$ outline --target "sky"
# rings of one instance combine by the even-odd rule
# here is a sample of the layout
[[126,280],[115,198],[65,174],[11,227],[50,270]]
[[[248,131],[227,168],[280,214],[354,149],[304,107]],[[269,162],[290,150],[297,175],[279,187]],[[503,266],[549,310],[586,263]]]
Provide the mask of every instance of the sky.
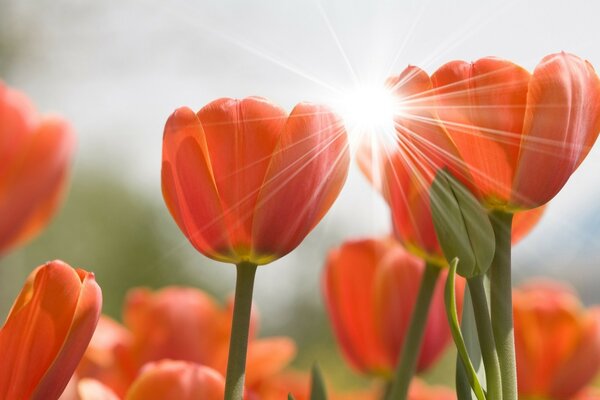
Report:
[[[3,79],[29,94],[42,111],[60,113],[72,121],[79,139],[77,165],[96,165],[117,173],[155,201],[160,203],[160,157],[163,125],[173,109],[185,105],[197,110],[218,97],[264,96],[289,110],[300,101],[328,102],[359,84],[379,83],[412,64],[431,72],[444,63],[456,59],[472,60],[491,55],[507,58],[531,70],[544,55],[560,51],[575,53],[600,68],[599,23],[600,1],[460,1],[312,0],[207,1],[109,0],[95,3],[70,0],[26,2],[4,1],[3,32],[11,32],[21,45],[10,52],[11,63]],[[600,169],[600,150],[597,146],[552,203],[538,228],[515,250],[515,273],[517,277],[541,273],[565,277],[582,289],[592,289],[594,272],[600,265],[600,187],[597,173]],[[332,237],[330,245],[339,244],[340,238],[385,234],[390,231],[389,216],[385,205],[353,165],[344,191],[317,231]],[[293,273],[284,274],[268,266],[258,285],[266,292],[274,291],[272,282],[280,283],[280,291],[288,290],[307,267],[314,273],[308,284],[317,291],[320,265],[304,267],[292,255],[278,264],[297,264]],[[600,302],[600,294],[588,299]]]

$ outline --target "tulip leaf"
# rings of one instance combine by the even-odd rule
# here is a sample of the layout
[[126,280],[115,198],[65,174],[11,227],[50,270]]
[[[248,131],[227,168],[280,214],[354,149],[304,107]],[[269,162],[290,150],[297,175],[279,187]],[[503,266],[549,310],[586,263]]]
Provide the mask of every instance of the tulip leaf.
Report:
[[288,400],[295,400],[295,397],[291,394],[293,393],[288,393]]
[[310,400],[327,400],[326,390],[320,367],[315,363],[312,369],[311,374],[311,383]]
[[[462,372],[459,368],[459,373],[463,372],[465,374],[469,384],[478,400],[486,400],[485,392],[479,380],[477,372],[471,361],[461,330],[456,303],[455,288],[455,280],[457,268],[459,260],[455,257],[450,264],[449,271],[445,287],[445,305],[452,336],[456,346],[463,368]],[[464,385],[459,385],[458,388],[461,395],[461,400],[468,397],[464,397]]]
[[460,263],[457,273],[465,278],[469,278],[484,274],[490,267],[495,251],[495,238],[493,229],[486,211],[476,198],[458,181],[447,170],[439,170],[432,185],[430,193],[430,203],[435,230],[441,247],[448,262],[456,257],[460,259]]

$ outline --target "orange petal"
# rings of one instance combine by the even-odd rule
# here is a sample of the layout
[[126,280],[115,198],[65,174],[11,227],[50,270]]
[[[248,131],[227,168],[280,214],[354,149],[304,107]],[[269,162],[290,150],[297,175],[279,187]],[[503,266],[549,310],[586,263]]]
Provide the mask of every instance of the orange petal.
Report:
[[[400,352],[403,347],[412,316],[425,267],[423,260],[411,255],[399,246],[395,246],[381,261],[375,276],[376,322],[385,346],[390,365],[396,365]],[[439,358],[450,342],[451,338],[444,306],[444,272],[437,284],[432,300],[425,328],[422,347],[420,352],[417,368],[419,372],[428,368]],[[457,293],[463,293],[460,289],[465,287],[462,279],[457,281],[458,288]],[[462,295],[457,303],[462,305]]]
[[0,190],[0,213],[3,217],[0,221],[0,254],[35,235],[47,224],[57,207],[65,186],[70,162],[74,148],[75,139],[68,124],[63,120],[54,117],[45,119],[26,143],[21,156],[17,165],[11,169],[9,176],[5,179],[4,185]]
[[211,297],[196,289],[188,288],[169,287],[153,293],[147,289],[134,289],[127,296],[124,314],[125,325],[130,329],[133,338],[130,350],[137,371],[145,363],[168,358],[193,362],[214,367],[214,359],[219,352],[219,346],[226,346],[227,332],[222,332],[218,323],[224,311],[220,310]]
[[512,202],[517,205],[529,208],[545,204],[559,192],[570,176],[584,159],[600,132],[600,80],[589,63],[573,55],[565,53],[559,53],[545,57],[535,69],[529,88],[518,169],[515,178]]
[[6,372],[0,375],[0,398],[29,398],[36,399],[57,398],[67,385],[92,336],[100,313],[101,303],[101,292],[91,273],[73,269],[63,262],[53,261],[38,268],[32,273],[12,308],[7,320],[0,333],[0,350],[4,356],[0,360],[0,370]]
[[296,346],[293,340],[286,337],[270,337],[270,338],[251,341],[248,346],[248,350],[246,368],[247,372],[245,386],[251,390],[262,381],[268,381],[277,373],[283,370],[293,359],[296,353]]
[[162,400],[167,399],[190,400],[202,399],[207,400],[222,400],[224,395],[224,379],[219,373],[207,367],[197,364],[181,361],[164,360],[159,362],[147,364],[126,395],[125,400]]
[[0,194],[4,189],[6,180],[10,174],[12,169],[16,164],[16,160],[23,155],[23,149],[33,133],[37,123],[37,113],[34,107],[26,96],[22,93],[8,87],[0,80],[0,160],[4,160],[0,166]]
[[529,73],[522,68],[508,61],[495,58],[483,58],[474,63],[455,61],[445,64],[431,76],[435,86],[439,117],[450,133],[470,171],[484,201],[491,205],[505,205],[510,199],[513,178],[516,167],[529,79]]
[[273,155],[257,202],[253,228],[253,251],[257,262],[263,264],[286,254],[295,248],[323,217],[340,192],[347,175],[349,163],[349,156],[347,138],[343,123],[339,117],[323,106],[301,103],[294,108],[286,123],[284,132]]
[[[514,318],[515,324],[515,339],[519,392],[521,396],[537,396],[554,398],[551,389],[555,386],[558,371],[567,365],[569,359],[576,353],[585,331],[586,323],[581,305],[573,293],[567,288],[558,283],[541,281],[532,283],[514,290],[513,295]],[[571,394],[575,392],[570,385]]]
[[224,217],[228,227],[232,245],[237,253],[247,257],[250,250],[252,223],[258,195],[266,173],[272,154],[283,131],[287,113],[279,107],[262,98],[251,97],[241,100],[237,100],[224,98],[214,101],[201,109],[197,114],[204,130],[215,181],[224,212]]
[[452,389],[442,386],[429,386],[420,380],[415,378],[412,381],[409,389],[408,400],[456,400],[456,395]]
[[382,340],[377,329],[377,318],[374,312],[375,303],[375,279],[376,271],[381,260],[388,252],[393,243],[388,239],[377,240],[373,239],[362,240],[345,242],[340,248],[332,250],[328,256],[324,271],[323,289],[326,305],[335,335],[345,356],[353,367],[362,373],[389,374],[394,367],[386,353]]
[[513,245],[517,243],[531,232],[541,219],[547,207],[545,206],[540,207],[528,210],[516,212],[514,216],[512,227],[512,236],[511,240]]
[[166,123],[163,140],[162,171],[162,189],[165,202],[179,227],[198,250],[207,256],[220,261],[237,262],[229,241],[228,234],[223,216],[223,211],[214,179],[204,132],[201,124],[195,113],[186,107],[177,110],[172,114]]
[[78,383],[77,387],[77,391],[79,396],[79,400],[119,400],[119,397],[108,387],[103,384],[99,381],[92,379],[81,379]]

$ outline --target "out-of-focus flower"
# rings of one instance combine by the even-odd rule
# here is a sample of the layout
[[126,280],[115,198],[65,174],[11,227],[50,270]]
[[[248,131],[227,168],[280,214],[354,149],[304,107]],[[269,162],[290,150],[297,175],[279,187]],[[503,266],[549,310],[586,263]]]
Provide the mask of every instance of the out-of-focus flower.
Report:
[[193,400],[199,399],[206,400],[223,400],[225,383],[223,377],[216,371],[208,367],[184,361],[163,360],[158,362],[146,364],[124,398],[128,400],[162,400],[166,399]]
[[475,183],[479,196],[488,207],[512,210],[533,208],[545,204],[557,194],[586,156],[600,132],[600,80],[589,63],[574,55],[563,53],[547,55],[538,65],[532,74],[510,61],[491,57],[481,59],[473,63],[453,61],[439,68],[431,77],[435,90],[428,96],[439,104],[436,110],[442,123],[450,134]]
[[[584,309],[575,294],[568,288],[557,282],[539,281],[524,285],[514,290],[513,299],[519,398],[542,398],[554,400],[564,400],[573,398],[588,385],[600,370],[600,308]],[[588,392],[588,397],[593,393]]]
[[0,331],[0,397],[4,399],[57,399],[67,385],[91,338],[100,314],[102,300],[101,291],[94,279],[93,274],[80,269],[74,269],[60,261],[52,261],[35,269],[28,278],[20,294],[15,301],[5,324]]
[[[90,378],[99,381],[121,398],[127,395],[145,365],[163,360],[183,361],[211,368],[224,376],[226,369],[232,310],[230,306],[222,307],[206,294],[197,289],[176,287],[169,287],[155,292],[145,289],[133,289],[125,300],[124,327],[106,317],[102,317],[92,340],[77,371],[78,378]],[[253,313],[251,324],[247,360],[246,393],[247,399],[262,398],[272,392],[279,393],[276,389],[289,380],[298,382],[302,379],[285,369],[295,355],[296,347],[291,339],[284,337],[256,338],[257,320]],[[302,378],[306,384],[302,387],[308,387],[308,376]],[[296,399],[305,399],[299,390]]]
[[[336,337],[346,358],[353,367],[360,372],[378,375],[389,378],[394,369],[407,332],[418,291],[425,267],[423,260],[411,255],[391,238],[350,241],[331,251],[325,266],[323,287],[327,308]],[[443,293],[444,278],[437,284],[428,317],[417,367],[420,372],[432,365],[438,358],[449,343],[451,338],[444,306]],[[458,284],[464,286],[464,280],[458,279]],[[462,289],[456,292],[462,295]],[[462,297],[457,300],[462,303]]]
[[326,107],[304,103],[298,104],[289,115],[282,109],[262,98],[251,97],[242,100],[220,99],[209,104],[196,113],[187,108],[180,108],[174,112],[166,123],[163,142],[162,185],[164,199],[173,217],[182,231],[200,252],[216,260],[234,263],[248,261],[259,265],[268,263],[286,254],[295,248],[323,217],[339,193],[346,178],[349,161],[347,137],[342,121]]
[[0,81],[0,255],[34,236],[46,225],[58,206],[65,188],[75,140],[70,127],[64,120],[55,116],[40,117],[25,95],[8,87]]
[[408,400],[456,400],[456,395],[454,391],[447,387],[441,386],[431,386],[427,385],[420,380],[415,378],[411,383],[408,396]]
[[[395,116],[398,144],[396,148],[373,148],[367,143],[358,150],[358,162],[362,171],[377,189],[381,191],[390,207],[395,234],[407,250],[437,265],[445,266],[446,262],[437,238],[432,219],[430,204],[430,188],[437,171],[445,168],[475,193],[479,193],[468,170],[457,148],[442,122],[437,117],[435,99],[432,95],[433,85],[426,72],[417,67],[409,66],[400,75],[388,79],[388,84],[396,96],[403,100],[403,105]],[[513,243],[517,242],[529,233],[542,216],[544,207],[517,213],[514,220],[512,231]]]

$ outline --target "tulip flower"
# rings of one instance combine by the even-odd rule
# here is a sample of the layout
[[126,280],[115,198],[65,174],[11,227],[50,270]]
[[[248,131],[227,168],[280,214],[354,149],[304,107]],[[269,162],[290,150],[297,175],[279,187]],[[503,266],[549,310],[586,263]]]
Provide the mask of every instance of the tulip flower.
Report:
[[440,386],[429,386],[425,384],[425,383],[418,379],[414,379],[412,380],[408,396],[408,400],[456,400],[457,396],[452,390],[446,387]]
[[[390,378],[405,340],[415,305],[419,288],[425,269],[424,262],[407,252],[391,238],[350,241],[331,251],[325,266],[323,288],[327,308],[335,335],[346,359],[359,372]],[[440,280],[436,286],[426,324],[423,342],[417,364],[417,370],[422,371],[434,364],[450,342],[451,338],[444,306],[443,291],[444,282]],[[458,284],[464,288],[464,282],[461,278]]]
[[67,385],[93,334],[101,309],[101,291],[94,279],[93,274],[80,269],[75,270],[61,261],[53,261],[39,267],[31,273],[21,292],[15,301],[6,322],[0,331],[0,372],[0,399],[57,399]]
[[196,113],[187,108],[180,108],[171,115],[165,127],[163,146],[162,184],[165,201],[175,221],[198,251],[216,260],[238,264],[245,261],[260,265],[268,263],[286,254],[295,248],[320,220],[336,198],[346,178],[349,161],[347,139],[342,121],[326,107],[304,103],[298,104],[288,116],[284,110],[264,99],[252,97],[241,100],[219,99],[209,104]]
[[[123,316],[124,326],[106,317],[102,317],[93,338],[77,370],[78,379],[92,379],[100,383],[117,396],[126,398],[145,365],[163,360],[181,361],[210,368],[222,375],[226,373],[232,306],[222,307],[208,295],[197,289],[180,287],[168,287],[155,292],[143,288],[133,289],[128,295],[125,303]],[[285,337],[256,338],[258,319],[253,311],[249,338],[248,361],[248,372],[246,378],[246,396],[251,399],[257,396],[266,396],[274,391],[293,374],[285,369],[297,352],[293,341]],[[299,378],[289,378],[290,383]]]
[[481,200],[491,208],[514,210],[532,208],[546,203],[556,195],[589,152],[600,131],[600,80],[589,63],[574,55],[563,52],[546,56],[531,74],[519,66],[507,60],[490,57],[471,63],[456,61],[445,64],[432,75],[434,93],[431,97],[438,103],[437,111],[440,119],[452,138],[473,179]]
[[0,225],[0,255],[32,238],[46,225],[60,203],[65,188],[75,140],[70,127],[67,122],[56,116],[39,116],[33,106],[23,94],[8,87],[0,81],[0,161]]
[[585,396],[586,388],[600,371],[600,308],[584,309],[574,292],[558,282],[538,281],[524,285],[514,290],[513,297],[519,398],[542,398],[550,400],[565,400],[575,398],[594,398],[590,391]]
[[222,400],[224,391],[224,379],[219,373],[207,367],[187,362],[166,360],[146,365],[136,380],[125,397],[126,400],[160,400],[165,399],[194,400],[198,399],[209,400]]

